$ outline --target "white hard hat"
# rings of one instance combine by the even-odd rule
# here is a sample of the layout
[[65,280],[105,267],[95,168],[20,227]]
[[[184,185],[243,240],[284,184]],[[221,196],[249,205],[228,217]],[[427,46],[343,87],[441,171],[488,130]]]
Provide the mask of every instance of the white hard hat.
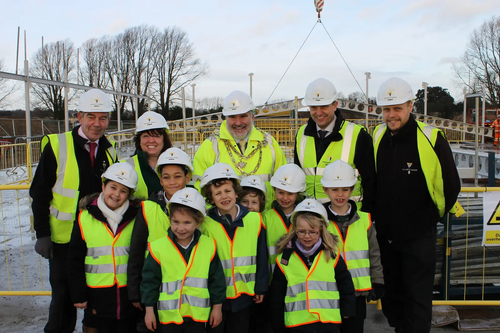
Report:
[[218,163],[206,169],[202,176],[200,183],[200,188],[203,195],[204,195],[204,187],[210,183],[214,180],[219,179],[235,179],[239,181],[239,178],[231,166],[225,163]]
[[171,198],[167,205],[167,209],[169,210],[172,203],[180,204],[194,209],[200,212],[206,217],[206,203],[203,197],[196,189],[192,188],[186,187],[174,193]]
[[302,104],[306,106],[320,106],[329,105],[334,102],[337,98],[337,92],[335,87],[332,82],[326,79],[322,78],[318,78],[309,84],[306,90],[306,93],[304,98]]
[[83,94],[80,98],[78,107],[78,111],[85,112],[112,112],[113,109],[110,97],[105,93],[98,89],[91,89]]
[[183,165],[187,167],[192,174],[193,172],[193,167],[190,160],[189,156],[185,152],[178,148],[172,147],[163,152],[159,157],[157,163],[156,168],[156,172],[161,176],[159,170],[161,166],[173,164],[178,165]]
[[102,179],[104,183],[105,180],[112,180],[117,182],[131,189],[135,192],[137,188],[138,178],[138,174],[130,164],[125,162],[123,163],[115,163],[108,167],[102,175]]
[[167,122],[164,117],[160,114],[156,112],[152,111],[147,111],[137,119],[136,129],[136,133],[147,131],[155,129],[166,129],[168,133],[169,128]]
[[409,83],[401,79],[396,77],[392,77],[382,83],[378,91],[377,98],[377,105],[382,106],[398,105],[414,100],[415,96]]
[[281,166],[274,174],[271,178],[270,182],[271,186],[288,192],[295,193],[303,192],[306,187],[306,177],[302,169],[298,165],[294,164],[287,164]]
[[223,104],[223,110],[222,112],[224,116],[230,116],[242,114],[255,109],[255,105],[251,97],[247,94],[239,90],[235,90],[225,97]]
[[326,226],[330,225],[329,224],[329,221],[327,212],[325,208],[320,202],[315,199],[311,198],[304,200],[298,204],[297,205],[294,210],[291,216],[292,220],[296,214],[300,212],[306,212],[315,213],[323,217],[326,222]]
[[345,162],[339,159],[331,163],[325,167],[321,181],[322,185],[327,188],[346,187],[350,187],[356,184],[357,180],[356,173],[352,166]]
[[256,176],[247,176],[241,180],[240,185],[242,187],[249,187],[257,189],[263,192],[265,198],[267,194],[266,184],[265,186],[265,184],[260,177]]

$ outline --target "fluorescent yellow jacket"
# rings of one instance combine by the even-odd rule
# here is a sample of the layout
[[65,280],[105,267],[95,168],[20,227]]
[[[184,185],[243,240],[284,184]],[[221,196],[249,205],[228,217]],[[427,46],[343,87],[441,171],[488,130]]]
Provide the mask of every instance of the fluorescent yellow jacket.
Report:
[[119,161],[128,163],[133,166],[138,175],[138,178],[137,189],[134,193],[135,198],[143,198],[147,199],[149,197],[148,188],[144,180],[137,155],[135,155],[125,160]]
[[214,239],[217,245],[217,252],[220,258],[226,279],[226,299],[234,299],[238,297],[242,294],[255,295],[255,287],[257,263],[257,247],[258,239],[262,226],[261,215],[257,213],[248,213],[243,219],[244,227],[236,227],[233,239],[231,240],[224,228],[220,223],[207,216],[202,225],[202,233],[207,236]]
[[292,223],[288,229],[285,222],[280,215],[275,209],[274,207],[263,212],[262,215],[263,223],[266,229],[267,242],[269,258],[270,270],[269,282],[271,282],[276,261],[277,252],[276,251],[276,243],[280,237],[288,233],[292,227]]
[[369,213],[358,211],[360,219],[348,226],[345,240],[337,225],[334,221],[330,221],[327,230],[338,237],[342,241],[338,243],[340,253],[344,259],[347,267],[352,277],[355,290],[358,291],[364,291],[372,289],[370,271],[369,244],[367,233],[368,230],[372,225]]
[[[444,135],[441,130],[418,121],[416,121],[419,129],[417,132],[417,145],[420,162],[429,193],[438,210],[440,217],[444,216],[445,205],[444,186],[442,175],[442,168],[439,159],[434,150],[435,143],[439,134]],[[387,124],[381,124],[375,128],[373,134],[375,161],[375,166],[376,164],[378,148],[382,138],[387,129]],[[450,210],[451,214],[455,212],[455,206]]]
[[[339,131],[343,139],[340,141],[331,142],[318,163],[317,162],[315,143],[315,138],[310,136],[304,135],[304,131],[307,125],[303,125],[299,130],[297,135],[295,147],[300,164],[306,175],[306,191],[309,197],[313,197],[322,203],[329,202],[328,196],[324,193],[321,181],[325,167],[332,162],[339,159],[347,163],[356,169],[356,165],[354,164],[355,150],[358,136],[362,128],[361,126],[347,121],[344,121]],[[353,192],[350,198],[357,202],[358,208],[361,207],[360,197],[361,193],[361,176],[359,176]]]
[[[50,215],[49,220],[51,232],[51,238],[53,242],[64,244],[70,241],[73,224],[76,219],[76,215],[79,195],[79,187],[80,183],[79,174],[79,168],[76,157],[72,132],[64,132],[66,133],[48,135],[42,139],[42,151],[49,142],[52,149],[57,163],[56,178],[56,182],[52,189],[53,198],[50,203]],[[107,140],[113,145],[105,151],[110,165],[116,160],[115,142]]]
[[216,248],[215,241],[201,234],[198,242],[191,252],[189,260],[187,263],[172,240],[167,236],[157,240],[149,244],[150,255],[156,260],[161,267],[162,275],[162,283],[160,289],[158,304],[158,311],[159,321],[163,324],[182,324],[184,321],[183,317],[188,317],[197,322],[207,322],[209,318],[211,309],[208,282],[210,264],[216,252]]
[[82,210],[79,215],[78,222],[80,227],[82,239],[86,242],[87,252],[85,259],[85,272],[87,285],[91,288],[101,288],[110,287],[116,284],[119,288],[127,285],[127,268],[131,239],[135,218],[129,223],[115,236],[106,224],[96,219],[86,210]]
[[[261,131],[254,127],[250,133],[244,155],[248,156],[254,152],[256,153],[249,158],[240,159],[237,154],[232,151],[230,147],[232,147],[239,152],[237,143],[227,129],[226,120],[220,125],[220,135],[213,135],[204,141],[196,153],[193,161],[195,186],[199,189],[199,180],[207,168],[217,163],[226,163],[233,167],[234,171],[239,175],[253,175],[258,176],[265,182],[268,195],[267,208],[274,199],[271,194],[273,192],[270,183],[271,177],[278,168],[287,163],[285,156],[281,148],[275,139],[268,133]],[[237,167],[240,162],[246,163],[243,167]],[[231,153],[235,162],[234,164],[231,158]],[[262,146],[261,151],[258,146]]]
[[340,306],[340,298],[335,277],[335,268],[339,256],[326,262],[324,251],[320,251],[309,269],[299,256],[294,251],[291,255],[286,265],[280,262],[283,254],[277,255],[276,262],[285,276],[287,281],[287,289],[285,299],[285,312],[284,319],[286,327],[294,327],[318,322],[327,323],[341,323]]

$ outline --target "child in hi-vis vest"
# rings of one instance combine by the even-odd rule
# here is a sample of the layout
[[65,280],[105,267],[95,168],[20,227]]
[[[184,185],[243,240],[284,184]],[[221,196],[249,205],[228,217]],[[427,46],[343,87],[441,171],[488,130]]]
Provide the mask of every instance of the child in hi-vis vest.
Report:
[[69,246],[68,259],[68,271],[72,301],[77,308],[84,309],[83,323],[85,332],[135,332],[136,322],[135,310],[128,298],[127,285],[127,269],[130,243],[135,219],[139,205],[138,200],[129,201],[129,197],[136,189],[138,177],[136,172],[129,163],[115,163],[109,167],[102,176],[103,180],[102,193],[97,193],[83,198],[80,202],[80,212],[74,226]]
[[276,243],[278,255],[270,289],[270,305],[271,325],[274,333],[291,332],[337,332],[343,318],[355,316],[355,301],[353,283],[342,257],[337,253],[337,238],[327,231],[328,222],[325,208],[316,199],[306,199],[297,205],[292,215],[292,229]]
[[348,164],[339,159],[325,167],[321,181],[324,190],[331,202],[324,204],[330,222],[328,230],[339,238],[338,245],[342,256],[352,277],[356,296],[356,316],[343,320],[340,331],[344,333],[362,333],[364,328],[364,320],[366,316],[366,301],[377,300],[381,298],[384,292],[384,280],[379,247],[373,225],[369,213],[358,211],[355,202],[349,199],[357,180],[355,170]]
[[205,333],[205,325],[216,328],[222,320],[221,308],[225,299],[226,289],[224,274],[221,263],[217,254],[215,240],[201,234],[199,228],[205,218],[206,208],[204,199],[194,188],[185,188],[173,194],[167,206],[170,220],[170,227],[167,235],[149,244],[149,254],[145,262],[141,287],[142,303],[146,306],[145,324],[149,330],[153,331],[158,328],[154,308],[156,304],[160,324],[159,331],[163,333]]

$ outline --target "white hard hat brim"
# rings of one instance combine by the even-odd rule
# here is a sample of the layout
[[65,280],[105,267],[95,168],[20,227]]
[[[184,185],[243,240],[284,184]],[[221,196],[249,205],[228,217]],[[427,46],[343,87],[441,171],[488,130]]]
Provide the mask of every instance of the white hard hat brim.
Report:
[[336,99],[335,97],[327,99],[318,101],[317,101],[304,98],[301,103],[305,106],[324,106],[332,104]]

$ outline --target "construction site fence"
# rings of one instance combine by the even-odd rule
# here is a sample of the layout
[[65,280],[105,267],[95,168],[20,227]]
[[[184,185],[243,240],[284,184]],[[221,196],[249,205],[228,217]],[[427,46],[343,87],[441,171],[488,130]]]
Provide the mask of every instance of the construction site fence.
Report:
[[[500,305],[498,296],[500,292],[500,247],[481,246],[483,224],[482,207],[482,193],[489,191],[500,191],[500,188],[475,188],[463,187],[459,200],[466,212],[459,219],[449,214],[438,225],[437,250],[437,261],[435,279],[435,304],[460,305]],[[0,274],[0,296],[37,295],[50,295],[50,286],[48,276],[48,260],[41,257],[34,251],[35,237],[29,192],[29,184],[17,184],[13,185],[0,185],[0,210],[2,225],[2,231],[0,235]]]

